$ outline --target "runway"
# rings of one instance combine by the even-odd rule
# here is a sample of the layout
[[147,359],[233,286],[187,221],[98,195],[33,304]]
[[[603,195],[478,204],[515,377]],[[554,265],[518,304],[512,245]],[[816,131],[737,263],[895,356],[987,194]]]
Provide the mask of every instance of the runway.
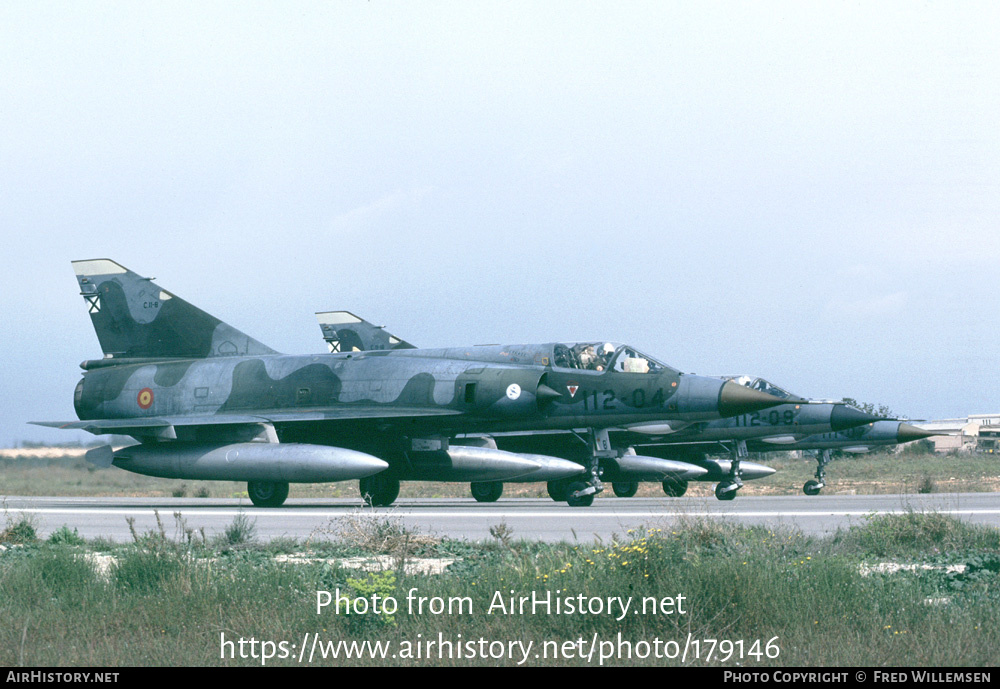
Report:
[[1000,493],[945,493],[922,495],[840,495],[757,497],[748,496],[724,503],[711,498],[600,498],[590,508],[577,508],[543,499],[502,499],[495,503],[478,503],[471,499],[401,499],[391,508],[363,508],[358,499],[293,499],[280,508],[255,508],[246,500],[182,498],[127,498],[1,497],[8,521],[24,515],[32,519],[41,538],[65,524],[86,539],[102,537],[121,542],[132,538],[127,518],[134,517],[137,532],[155,531],[157,511],[169,537],[176,531],[174,513],[180,513],[190,529],[204,529],[209,537],[220,533],[241,513],[255,520],[257,537],[263,541],[278,537],[307,538],[330,538],[344,527],[343,520],[361,517],[398,519],[403,525],[420,533],[444,537],[475,540],[490,539],[490,528],[504,521],[515,539],[591,542],[642,527],[675,527],[687,520],[709,519],[741,524],[762,524],[791,527],[810,535],[824,535],[863,521],[867,515],[919,511],[951,515],[968,522],[1000,527]]

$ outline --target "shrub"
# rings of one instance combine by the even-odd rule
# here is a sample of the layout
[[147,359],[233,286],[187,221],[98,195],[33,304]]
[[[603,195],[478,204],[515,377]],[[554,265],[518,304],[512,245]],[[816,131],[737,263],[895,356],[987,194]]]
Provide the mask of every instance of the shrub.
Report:
[[83,545],[86,541],[80,537],[76,528],[70,531],[68,525],[64,525],[50,534],[48,541],[53,544],[78,545]]

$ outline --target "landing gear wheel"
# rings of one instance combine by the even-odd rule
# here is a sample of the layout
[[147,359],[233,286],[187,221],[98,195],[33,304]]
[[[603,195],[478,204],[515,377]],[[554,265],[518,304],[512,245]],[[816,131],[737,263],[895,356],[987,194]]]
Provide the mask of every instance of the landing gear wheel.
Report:
[[556,502],[563,502],[567,500],[568,494],[568,484],[563,481],[551,481],[547,483],[547,491],[549,496]]
[[613,493],[618,497],[625,498],[629,498],[635,496],[638,490],[639,486],[638,482],[612,482]]
[[391,505],[398,496],[400,488],[399,480],[392,477],[377,474],[360,479],[359,486],[362,497],[367,505],[377,507],[386,507]]
[[248,496],[255,507],[278,507],[282,505],[288,496],[289,490],[289,483],[279,482],[249,481],[247,485]]
[[818,495],[824,486],[824,484],[819,481],[815,480],[810,480],[805,483],[803,487],[803,491],[806,495],[813,496]]
[[585,490],[590,487],[588,483],[578,481],[570,484],[567,490],[567,495],[566,499],[568,504],[573,507],[587,507],[593,504],[595,494],[591,493],[574,498],[573,493]]
[[503,483],[498,481],[493,482],[474,482],[470,484],[470,489],[473,496],[477,502],[496,502],[502,494],[503,490]]
[[724,501],[730,501],[736,498],[737,488],[733,487],[735,484],[729,481],[723,481],[716,485],[715,492],[717,499]]
[[664,494],[670,497],[680,497],[684,495],[688,487],[688,482],[683,480],[671,479],[667,479],[662,482],[662,487]]
[[815,475],[815,479],[807,481],[803,487],[803,491],[806,495],[813,496],[818,495],[823,487],[825,487],[825,468],[832,460],[832,455],[830,450],[824,450],[817,456],[817,469]]

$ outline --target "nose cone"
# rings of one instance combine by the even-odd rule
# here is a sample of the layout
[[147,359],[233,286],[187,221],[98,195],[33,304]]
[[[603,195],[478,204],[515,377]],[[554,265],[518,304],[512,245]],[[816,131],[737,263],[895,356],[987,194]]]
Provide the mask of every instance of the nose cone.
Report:
[[900,423],[897,432],[897,442],[902,443],[918,440],[937,435],[938,433],[931,432],[906,423]]
[[788,403],[789,401],[727,380],[719,392],[718,403],[719,414],[723,417],[737,416]]
[[834,404],[831,412],[830,423],[833,431],[840,431],[878,421],[883,419],[877,416],[869,414],[850,406],[842,404]]

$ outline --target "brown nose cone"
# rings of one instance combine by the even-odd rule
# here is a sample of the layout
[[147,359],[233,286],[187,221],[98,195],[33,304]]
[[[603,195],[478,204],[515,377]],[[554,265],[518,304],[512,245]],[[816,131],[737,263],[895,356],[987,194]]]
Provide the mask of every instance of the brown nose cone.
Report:
[[906,423],[900,423],[897,432],[897,442],[904,443],[922,439],[941,434],[928,431]]
[[872,415],[860,410],[844,404],[835,404],[832,409],[830,419],[831,427],[833,431],[839,431],[883,420],[883,417]]
[[783,399],[747,387],[731,381],[727,381],[720,390],[718,406],[719,412],[722,417],[732,417],[788,403],[791,401]]

